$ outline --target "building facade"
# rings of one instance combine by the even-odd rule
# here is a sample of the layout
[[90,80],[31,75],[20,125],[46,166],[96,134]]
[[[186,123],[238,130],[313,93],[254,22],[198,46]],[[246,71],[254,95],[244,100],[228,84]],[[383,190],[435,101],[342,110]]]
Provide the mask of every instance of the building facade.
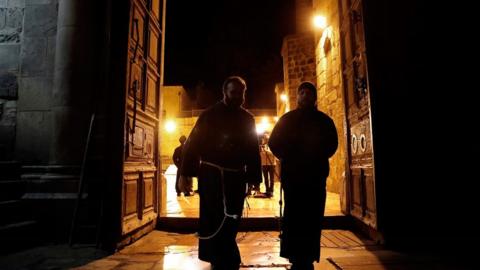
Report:
[[[0,190],[2,205],[21,202],[29,207],[16,212],[25,213],[25,221],[12,213],[0,225],[3,230],[10,224],[41,224],[29,240],[42,236],[61,241],[83,234],[71,226],[83,222],[93,224],[104,247],[113,249],[134,241],[155,227],[165,203],[162,175],[162,164],[180,133],[170,136],[162,132],[167,118],[182,119],[182,133],[188,133],[199,112],[192,110],[182,111],[176,104],[180,88],[163,88],[163,67],[166,5],[165,0],[41,0],[0,0]],[[474,91],[466,91],[465,79],[455,79],[460,71],[466,78],[463,63],[448,63],[449,59],[470,59],[462,54],[455,39],[445,40],[445,31],[439,33],[437,21],[424,18],[433,7],[419,1],[297,0],[297,32],[285,38],[282,50],[284,65],[284,84],[277,87],[277,100],[286,93],[286,104],[293,110],[296,103],[296,88],[303,79],[314,82],[318,89],[318,107],[334,119],[340,139],[339,149],[331,161],[331,174],[328,180],[328,189],[341,194],[343,213],[377,240],[400,245],[421,239],[435,240],[439,242],[467,237],[477,224],[468,218],[475,212],[475,169],[478,162],[479,141],[472,129],[476,120]],[[326,17],[326,27],[321,30],[310,29],[311,16],[318,13]],[[277,114],[252,110],[260,125],[265,117]],[[1,237],[19,243],[17,235],[0,229]],[[87,198],[87,216],[84,211],[83,198]],[[454,231],[456,235],[447,235],[446,231]],[[98,235],[91,231],[82,235]]]

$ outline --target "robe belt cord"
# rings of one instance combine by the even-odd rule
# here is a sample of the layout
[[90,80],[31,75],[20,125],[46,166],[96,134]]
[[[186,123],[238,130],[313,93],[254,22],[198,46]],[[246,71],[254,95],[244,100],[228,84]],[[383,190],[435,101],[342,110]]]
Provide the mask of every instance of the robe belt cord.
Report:
[[223,219],[220,225],[216,231],[212,234],[208,236],[200,236],[198,233],[197,236],[198,238],[204,240],[212,239],[214,237],[219,233],[223,226],[227,217],[229,217],[235,219],[235,220],[239,218],[239,215],[235,214],[228,214],[227,212],[226,199],[224,185],[224,173],[225,171],[230,172],[240,172],[244,170],[242,169],[234,169],[223,167],[213,163],[201,160],[200,163],[201,165],[205,165],[213,167],[219,170],[221,175],[221,183],[223,199],[224,215]]

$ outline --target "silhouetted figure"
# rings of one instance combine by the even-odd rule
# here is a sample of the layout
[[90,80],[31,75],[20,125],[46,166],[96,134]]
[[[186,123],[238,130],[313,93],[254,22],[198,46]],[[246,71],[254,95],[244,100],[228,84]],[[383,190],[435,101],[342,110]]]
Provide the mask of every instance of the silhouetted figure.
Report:
[[259,183],[261,179],[261,168],[259,150],[254,118],[249,112],[242,108],[246,87],[246,83],[242,78],[234,76],[226,79],[223,85],[223,100],[204,111],[200,116],[186,142],[181,170],[183,176],[198,176],[198,187],[200,198],[199,235],[199,259],[212,263],[212,269],[239,269],[241,258],[236,241],[236,237],[244,203],[248,183],[255,184]]
[[260,152],[261,160],[263,175],[265,182],[266,192],[266,196],[270,198],[273,197],[274,189],[274,177],[275,173],[276,159],[275,157],[268,147],[267,142],[267,137],[265,136],[262,143],[260,147]]
[[326,180],[329,173],[329,159],[336,151],[338,144],[338,139],[336,129],[333,120],[322,112],[316,109],[317,91],[314,85],[308,82],[303,82],[298,89],[297,97],[298,108],[282,116],[274,128],[269,140],[270,149],[281,160],[281,180],[284,191],[285,205],[281,231],[281,246],[280,255],[290,260],[293,270],[313,270],[313,262],[320,259],[320,241],[326,196]]
[[193,195],[192,194],[192,181],[191,177],[183,179],[183,181],[180,181],[180,169],[182,162],[182,153],[185,141],[186,141],[186,138],[183,134],[179,139],[179,141],[181,145],[175,148],[174,153],[172,158],[177,169],[176,179],[175,186],[177,196],[180,196],[182,192],[187,196]]

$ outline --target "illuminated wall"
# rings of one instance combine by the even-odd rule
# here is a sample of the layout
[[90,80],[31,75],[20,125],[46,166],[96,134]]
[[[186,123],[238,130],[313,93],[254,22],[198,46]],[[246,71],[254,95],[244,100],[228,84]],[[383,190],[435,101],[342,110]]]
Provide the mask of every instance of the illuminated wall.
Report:
[[[317,85],[318,93],[318,108],[334,119],[339,137],[339,147],[336,153],[330,160],[331,171],[327,183],[327,191],[339,193],[343,190],[345,176],[346,154],[344,131],[344,109],[341,70],[341,64],[338,34],[339,25],[338,18],[338,0],[316,0],[312,1],[304,0],[296,0],[297,9],[296,16],[297,33],[284,38],[282,49],[284,72],[284,81],[283,92],[287,94],[288,98],[287,102],[290,106],[290,110],[295,109],[297,101],[296,92],[299,85],[302,81],[310,81]],[[313,16],[317,14],[322,14],[326,19],[327,29],[323,31],[314,30]],[[277,106],[277,110],[280,115],[283,109]],[[281,97],[277,91],[277,103]]]
[[173,163],[172,158],[173,153],[176,147],[180,145],[179,140],[180,136],[183,135],[188,136],[193,126],[196,121],[197,117],[182,117],[180,108],[182,107],[182,100],[184,100],[186,95],[185,89],[181,86],[165,86],[162,88],[163,102],[163,122],[161,128],[161,150],[160,152],[162,164],[162,170],[165,170],[169,165]]
[[332,117],[335,123],[339,137],[339,147],[336,153],[330,160],[331,171],[327,184],[329,190],[337,192],[341,192],[343,188],[344,174],[346,166],[346,144],[344,136],[344,124],[345,118],[341,66],[341,57],[339,35],[339,25],[338,0],[314,0],[313,3],[314,14],[322,15],[326,18],[327,26],[323,31],[315,30],[315,46],[316,80],[318,91],[318,108]]

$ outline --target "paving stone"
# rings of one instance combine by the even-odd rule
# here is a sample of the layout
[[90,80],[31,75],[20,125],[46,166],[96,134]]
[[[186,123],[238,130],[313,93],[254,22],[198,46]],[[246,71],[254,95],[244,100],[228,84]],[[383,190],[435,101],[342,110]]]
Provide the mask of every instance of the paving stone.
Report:
[[99,269],[106,270],[113,269],[119,265],[122,262],[108,259],[101,259],[103,260],[98,260],[90,263],[83,266],[77,267],[71,269],[80,270],[101,270]]
[[136,263],[127,263],[119,266],[114,269],[118,270],[147,270],[151,269],[154,265],[154,263],[140,263],[134,262]]

